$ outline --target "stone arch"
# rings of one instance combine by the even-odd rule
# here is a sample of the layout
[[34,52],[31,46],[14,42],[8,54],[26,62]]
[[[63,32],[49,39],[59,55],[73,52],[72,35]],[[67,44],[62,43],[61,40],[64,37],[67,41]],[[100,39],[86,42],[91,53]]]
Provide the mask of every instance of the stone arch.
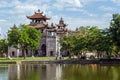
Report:
[[15,56],[15,51],[12,51],[12,56]]
[[44,43],[41,47],[42,52],[42,56],[46,56],[46,45]]

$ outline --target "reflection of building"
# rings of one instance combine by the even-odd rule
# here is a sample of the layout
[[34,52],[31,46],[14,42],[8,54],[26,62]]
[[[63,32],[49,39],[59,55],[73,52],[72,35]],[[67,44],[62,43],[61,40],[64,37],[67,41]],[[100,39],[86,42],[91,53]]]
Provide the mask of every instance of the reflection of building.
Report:
[[8,66],[2,64],[1,66],[0,64],[0,80],[9,80],[8,75]]
[[[66,28],[67,25],[65,24],[63,19],[61,18],[59,22],[59,24],[55,24],[54,26],[53,22],[50,26],[47,21],[48,20],[49,20],[51,19],[45,16],[47,15],[43,15],[43,12],[39,12],[41,11],[39,9],[37,13],[36,11],[32,16],[27,16],[27,18],[31,20],[30,24],[27,26],[32,27],[38,29],[40,32],[41,30],[42,35],[42,39],[41,39],[38,51],[35,51],[36,55],[39,56],[54,56],[58,55],[59,52],[60,54],[60,45],[57,44],[59,44],[58,40],[59,42],[59,37],[62,35],[67,33],[68,31]],[[17,52],[15,50],[13,51],[9,50],[9,53],[10,55]],[[29,55],[31,55],[31,52],[28,51]]]
[[58,64],[56,67],[56,80],[61,80],[62,72],[62,68],[61,64]]
[[61,79],[62,75],[62,66],[59,64],[37,64],[31,65],[33,64],[29,65],[22,65],[18,64],[16,65],[9,65],[8,68],[8,72],[9,80],[63,80]]

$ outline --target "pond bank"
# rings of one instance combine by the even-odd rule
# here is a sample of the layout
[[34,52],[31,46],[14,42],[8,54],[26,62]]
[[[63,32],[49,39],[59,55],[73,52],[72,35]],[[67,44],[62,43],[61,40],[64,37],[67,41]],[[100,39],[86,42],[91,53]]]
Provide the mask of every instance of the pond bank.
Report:
[[120,64],[120,59],[102,59],[98,60],[58,60],[44,61],[23,61],[20,63],[25,64]]
[[53,60],[39,61],[41,60],[32,61],[28,60],[30,61],[25,61],[24,59],[24,61],[10,62],[0,62],[0,64],[120,64],[120,59],[107,59],[93,60],[85,60],[79,59],[81,60]]

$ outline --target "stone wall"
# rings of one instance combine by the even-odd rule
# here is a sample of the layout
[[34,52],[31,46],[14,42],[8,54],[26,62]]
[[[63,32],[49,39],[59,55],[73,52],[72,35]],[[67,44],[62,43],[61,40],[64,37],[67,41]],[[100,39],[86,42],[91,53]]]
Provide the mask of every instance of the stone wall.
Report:
[[57,51],[56,50],[56,37],[54,36],[47,36],[46,41],[46,51],[47,55],[45,56],[55,56]]

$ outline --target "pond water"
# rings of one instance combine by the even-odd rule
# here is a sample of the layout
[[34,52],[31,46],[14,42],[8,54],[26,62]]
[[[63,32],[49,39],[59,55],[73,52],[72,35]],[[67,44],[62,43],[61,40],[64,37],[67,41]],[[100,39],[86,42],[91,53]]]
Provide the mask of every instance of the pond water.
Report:
[[120,80],[120,65],[103,65],[91,64],[87,65],[75,64],[35,64],[23,65],[17,64],[3,65],[4,64],[0,65],[0,80]]

